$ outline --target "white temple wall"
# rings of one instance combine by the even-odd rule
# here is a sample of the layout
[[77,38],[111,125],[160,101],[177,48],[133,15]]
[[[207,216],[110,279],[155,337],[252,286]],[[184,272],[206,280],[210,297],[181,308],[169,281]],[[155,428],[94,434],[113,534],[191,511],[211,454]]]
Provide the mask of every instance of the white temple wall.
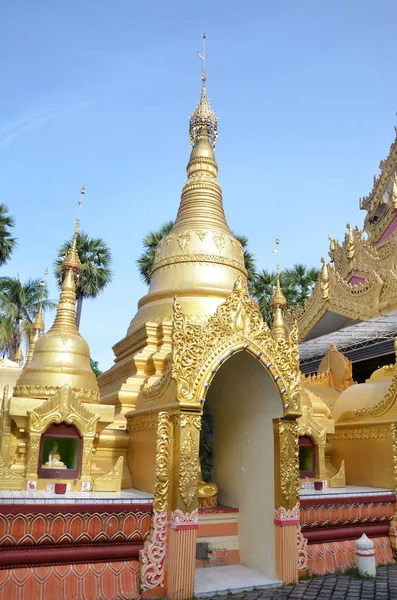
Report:
[[268,372],[254,357],[246,352],[241,352],[229,358],[216,375],[206,396],[213,414],[213,479],[219,487],[218,503],[239,508],[239,549],[242,563],[269,576],[275,576],[274,505],[274,447],[273,418],[281,416],[282,408],[279,394]]

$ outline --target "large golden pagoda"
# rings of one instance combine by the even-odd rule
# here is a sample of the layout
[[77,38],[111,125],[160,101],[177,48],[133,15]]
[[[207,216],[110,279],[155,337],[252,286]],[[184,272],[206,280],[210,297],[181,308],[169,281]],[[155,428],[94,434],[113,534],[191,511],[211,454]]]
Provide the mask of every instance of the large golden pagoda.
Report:
[[243,248],[230,231],[225,216],[222,199],[222,191],[217,179],[218,169],[215,157],[215,148],[217,137],[217,117],[211,108],[206,89],[206,71],[203,67],[201,98],[189,121],[189,135],[192,149],[187,167],[187,180],[183,188],[177,217],[171,232],[158,245],[148,293],[138,302],[138,310],[131,322],[125,337],[113,347],[116,358],[114,366],[98,378],[101,391],[101,400],[119,406],[117,413],[123,423],[122,415],[134,407],[138,391],[149,375],[160,376],[166,366],[166,357],[170,350],[170,327],[173,311],[173,301],[176,294],[192,322],[205,321],[229,295],[238,277],[245,285],[247,281]]

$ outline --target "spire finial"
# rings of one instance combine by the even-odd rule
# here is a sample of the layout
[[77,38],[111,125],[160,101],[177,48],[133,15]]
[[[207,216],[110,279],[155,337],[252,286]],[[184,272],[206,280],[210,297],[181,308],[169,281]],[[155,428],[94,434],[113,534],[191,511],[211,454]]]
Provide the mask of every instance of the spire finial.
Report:
[[75,226],[73,240],[72,244],[69,250],[62,263],[61,267],[62,273],[70,269],[77,274],[80,272],[81,265],[77,250],[77,239],[79,231],[80,223],[80,219],[81,207],[83,202],[83,198],[86,192],[85,188],[83,185],[80,191],[80,198],[78,202],[78,213]]
[[77,280],[81,267],[81,263],[78,255],[77,246],[77,238],[79,230],[81,205],[83,201],[83,197],[86,192],[84,185],[80,191],[80,199],[78,203],[78,214],[75,227],[73,241],[71,246],[61,265],[61,269],[63,276],[62,287],[57,311],[54,322],[50,330],[52,332],[57,331],[78,333],[76,321],[76,311],[75,307],[76,299],[76,290],[75,275]]
[[197,53],[199,57],[203,62],[202,73],[202,88],[200,101],[190,118],[189,135],[192,148],[201,140],[209,141],[212,147],[215,148],[218,133],[217,130],[217,116],[211,108],[206,91],[206,81],[207,77],[206,72],[206,35],[204,32],[203,37],[203,55],[199,52]]
[[197,52],[197,53],[199,57],[203,62],[202,71],[202,81],[204,86],[205,86],[206,78],[206,35],[204,32],[203,37],[203,55],[199,52]]
[[280,267],[278,257],[279,251],[278,246],[280,242],[280,241],[277,237],[275,241],[276,247],[277,248],[272,249],[272,254],[273,252],[276,256],[276,271],[277,277],[279,277],[280,271]]

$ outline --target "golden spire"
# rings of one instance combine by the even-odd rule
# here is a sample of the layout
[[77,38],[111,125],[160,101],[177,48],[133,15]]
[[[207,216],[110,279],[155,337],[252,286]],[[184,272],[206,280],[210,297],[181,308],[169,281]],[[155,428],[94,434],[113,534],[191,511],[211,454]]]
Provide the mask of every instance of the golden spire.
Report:
[[188,314],[198,318],[213,314],[219,304],[227,298],[232,291],[236,281],[240,276],[244,284],[248,281],[244,261],[244,253],[240,243],[233,236],[226,221],[222,198],[222,191],[217,179],[218,171],[214,150],[217,138],[217,118],[210,105],[207,95],[206,48],[202,54],[198,54],[203,63],[200,101],[189,120],[189,136],[192,149],[187,167],[187,180],[182,190],[181,199],[176,219],[170,234],[158,244],[151,277],[149,293],[140,300],[137,313],[131,323],[128,334],[134,330],[137,324],[152,320],[158,321],[170,319],[173,313],[173,297],[177,295]]
[[279,239],[276,239],[276,249],[271,250],[277,256],[276,265],[276,287],[274,292],[270,301],[270,307],[272,308],[273,316],[273,325],[272,330],[273,336],[277,339],[285,339],[286,335],[283,317],[283,311],[287,305],[286,299],[282,291],[280,283],[280,269],[278,259],[278,255],[279,251],[277,247],[279,244]]
[[49,332],[59,331],[78,332],[76,321],[76,292],[75,277],[79,275],[81,267],[81,263],[77,251],[77,237],[79,232],[81,207],[85,190],[84,185],[80,192],[80,199],[78,203],[78,215],[76,221],[72,244],[67,254],[62,262],[61,268],[63,276],[63,282],[59,301],[55,319],[53,324]]
[[[40,282],[40,286],[42,287],[41,292],[40,303],[38,312],[34,321],[32,324],[29,345],[29,350],[27,359],[25,365],[26,368],[31,362],[36,344],[39,337],[44,332],[45,326],[42,313],[42,309],[46,286],[45,280]],[[45,271],[45,279],[48,274],[48,268]]]
[[90,354],[88,345],[79,333],[76,322],[76,287],[75,278],[79,274],[81,265],[77,252],[77,237],[79,229],[81,205],[85,191],[84,186],[80,193],[79,208],[72,245],[62,263],[63,281],[58,305],[53,325],[46,334],[37,338],[31,362],[23,371],[14,390],[14,395],[24,395],[26,387],[31,390],[30,397],[40,397],[43,389],[50,388],[56,390],[66,384],[79,391],[79,399],[86,401],[97,401],[99,397],[96,379],[90,365]]
[[206,34],[203,34],[203,54],[198,53],[198,56],[203,60],[202,75],[202,89],[200,101],[190,118],[189,127],[189,136],[192,149],[201,139],[208,140],[213,148],[215,148],[218,132],[217,128],[218,120],[216,114],[212,109],[208,100],[206,90]]

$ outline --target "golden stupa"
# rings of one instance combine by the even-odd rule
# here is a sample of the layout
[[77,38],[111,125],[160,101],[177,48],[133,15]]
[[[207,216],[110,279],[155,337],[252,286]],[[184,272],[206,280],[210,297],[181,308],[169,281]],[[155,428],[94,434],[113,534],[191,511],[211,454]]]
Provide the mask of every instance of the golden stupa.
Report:
[[222,190],[217,180],[218,168],[215,157],[218,121],[207,96],[206,81],[206,69],[203,65],[201,98],[189,121],[189,136],[192,149],[187,167],[187,180],[182,190],[180,205],[174,225],[170,233],[158,243],[148,294],[138,302],[138,310],[131,322],[125,337],[113,347],[116,358],[113,367],[97,379],[101,389],[101,401],[117,405],[116,412],[119,428],[125,423],[124,414],[134,407],[139,390],[148,376],[158,377],[165,369],[171,342],[170,336],[175,294],[192,322],[204,322],[230,294],[237,279],[246,285],[247,277],[244,261],[244,252],[240,243],[233,235],[226,221],[222,199]]
[[[96,402],[99,398],[99,391],[97,381],[90,364],[90,353],[88,345],[79,332],[76,322],[75,308],[76,296],[76,286],[75,279],[79,274],[81,266],[76,247],[79,224],[78,218],[72,245],[62,263],[63,280],[61,293],[54,323],[48,332],[44,336],[34,338],[34,350],[17,382],[14,392],[14,396],[44,397],[50,395],[45,391],[51,388],[55,391],[60,389],[64,385],[68,385],[74,390],[78,390],[79,398],[86,402]],[[40,309],[33,329],[34,334],[44,328]]]

